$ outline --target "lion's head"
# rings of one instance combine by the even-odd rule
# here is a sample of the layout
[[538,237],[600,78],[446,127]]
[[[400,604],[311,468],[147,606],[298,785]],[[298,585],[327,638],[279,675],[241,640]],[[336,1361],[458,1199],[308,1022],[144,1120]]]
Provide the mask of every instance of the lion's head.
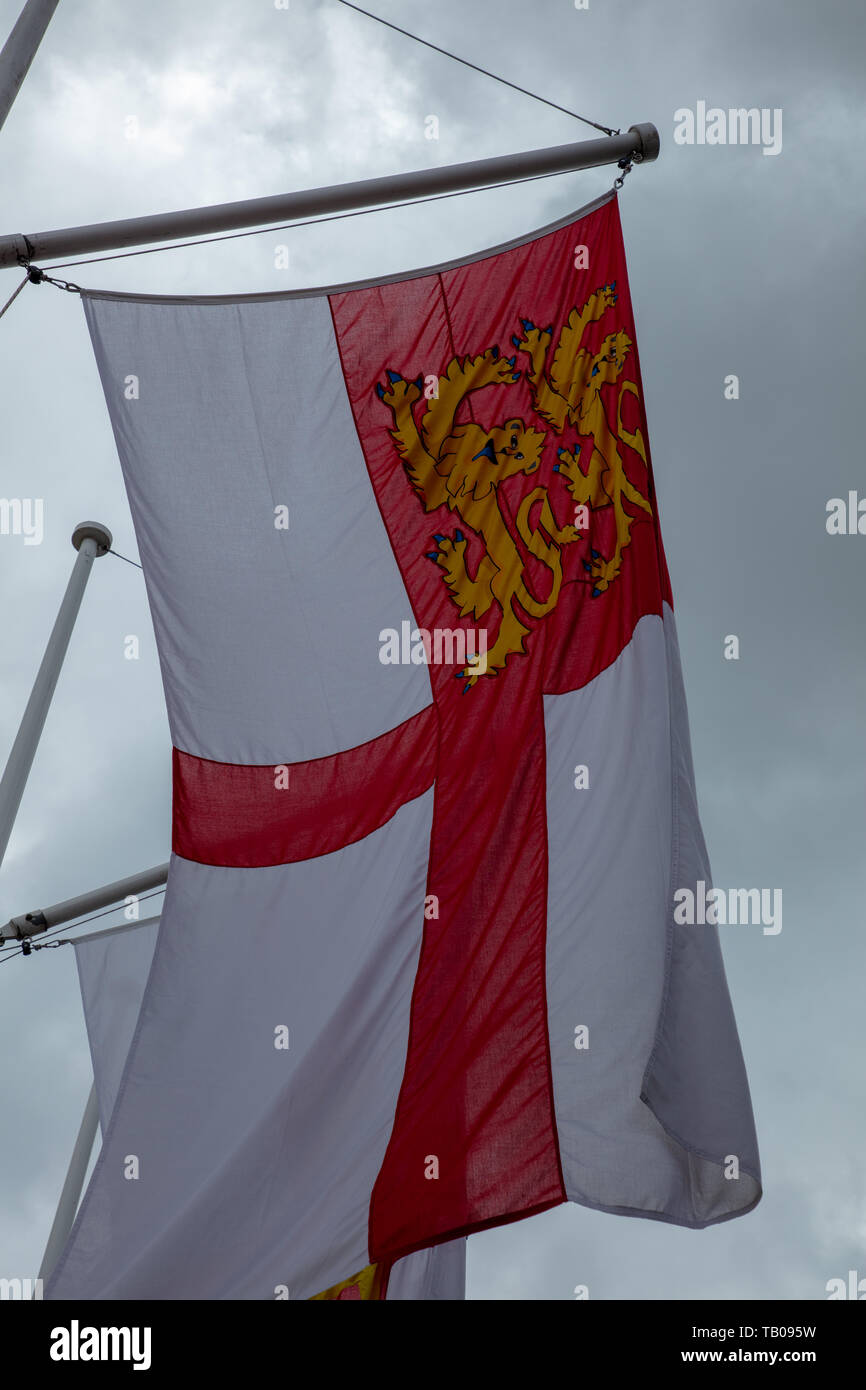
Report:
[[617,380],[623,368],[627,354],[633,345],[632,341],[623,330],[606,335],[598,352],[592,359],[590,371],[590,384],[597,387]]
[[530,474],[538,469],[546,433],[525,425],[522,419],[515,417],[498,426],[486,429],[474,422],[456,426],[442,449],[442,466],[448,468],[448,491],[454,497],[471,495],[477,500],[487,496],[504,479],[519,473]]
[[499,479],[519,473],[529,474],[537,470],[545,440],[545,433],[525,425],[522,419],[516,417],[506,421],[502,427],[492,427],[489,434],[497,464]]

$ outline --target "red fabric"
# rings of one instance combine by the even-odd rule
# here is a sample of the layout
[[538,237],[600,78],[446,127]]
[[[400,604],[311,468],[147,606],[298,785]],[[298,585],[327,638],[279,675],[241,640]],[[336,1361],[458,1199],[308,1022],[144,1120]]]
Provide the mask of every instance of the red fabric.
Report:
[[256,867],[295,862],[323,855],[362,839],[387,822],[402,805],[425,792],[435,778],[437,723],[434,707],[429,707],[397,728],[361,746],[333,756],[287,766],[287,787],[277,787],[277,765],[235,765],[205,760],[174,749],[173,849],[176,854],[201,863],[234,867]]
[[[407,1064],[391,1138],[370,1205],[370,1259],[395,1258],[430,1244],[547,1208],[565,1200],[552,1098],[545,990],[547,861],[543,695],[583,686],[617,658],[643,614],[658,613],[670,594],[656,517],[636,519],[619,577],[592,599],[591,550],[612,553],[613,508],[593,512],[587,538],[563,549],[563,586],[555,611],[537,621],[519,614],[529,630],[525,654],[513,654],[497,677],[482,677],[465,695],[451,667],[429,668],[441,733],[427,892],[439,898],[439,919],[427,921],[413,999]],[[581,221],[520,248],[444,273],[332,296],[331,305],[350,400],[375,493],[419,624],[427,629],[456,627],[459,619],[439,567],[428,558],[438,533],[452,536],[463,519],[443,505],[428,513],[411,487],[391,434],[392,415],[375,390],[391,369],[407,380],[444,374],[452,358],[477,355],[496,344],[509,357],[523,317],[540,326],[560,326],[596,287],[617,281],[618,302],[585,336],[592,352],[616,328],[635,336],[616,199]],[[464,402],[457,420],[479,420],[487,428],[514,417],[549,432],[538,472],[508,477],[497,489],[502,510],[512,523],[522,499],[537,486],[546,485],[558,525],[571,521],[575,507],[555,469],[557,445],[580,443],[572,426],[558,437],[535,412],[525,375],[526,354],[515,354],[521,380],[485,387]],[[632,347],[626,372],[641,394],[623,399],[623,426],[647,435],[636,349]],[[623,445],[627,475],[652,502],[652,482],[635,450]],[[545,573],[522,546],[527,575],[538,599],[545,598]],[[483,559],[485,545],[464,525],[470,571]],[[575,245],[588,246],[590,270],[574,270]],[[608,416],[616,426],[614,385],[602,389]],[[431,1156],[438,1160],[438,1177],[428,1176]],[[490,643],[496,638],[496,615],[490,614]]]

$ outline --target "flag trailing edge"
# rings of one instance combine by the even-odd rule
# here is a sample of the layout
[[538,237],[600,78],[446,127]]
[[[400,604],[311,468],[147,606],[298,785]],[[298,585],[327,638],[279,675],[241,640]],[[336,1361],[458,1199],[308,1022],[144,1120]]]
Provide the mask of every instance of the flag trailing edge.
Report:
[[[48,1297],[270,1298],[278,1285],[295,1297],[379,1297],[413,1251],[460,1250],[467,1234],[569,1201],[698,1228],[748,1212],[760,1198],[760,1170],[747,1082],[715,927],[674,922],[674,890],[711,878],[698,815],[670,587],[661,540],[617,198],[612,193],[538,233],[450,265],[329,290],[187,299],[84,291],[84,305],[130,499],[158,644],[174,751],[173,853],[156,957],[101,1157]],[[148,1183],[124,1181],[122,1156],[137,1153]],[[447,631],[453,659],[429,659],[434,636]],[[410,620],[413,649],[393,640]]]

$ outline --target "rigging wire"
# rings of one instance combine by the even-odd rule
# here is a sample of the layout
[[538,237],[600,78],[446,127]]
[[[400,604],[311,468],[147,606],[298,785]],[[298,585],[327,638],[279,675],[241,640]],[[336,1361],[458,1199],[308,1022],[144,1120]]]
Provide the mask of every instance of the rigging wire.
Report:
[[[1,318],[30,279],[34,284],[46,280],[72,292],[80,292],[80,286],[51,280],[48,271],[152,254],[157,252],[203,245],[323,223],[371,213],[386,211],[512,186],[558,176],[569,171],[563,170],[519,179],[507,180],[481,188],[465,189],[366,208],[233,233],[150,247],[105,256],[54,264],[42,269],[31,265],[29,260],[18,258],[29,272],[0,311]],[[518,92],[584,123],[609,136],[621,134],[620,130],[607,127],[518,85],[391,22],[347,0],[336,0],[346,7]],[[622,187],[622,176],[614,186]],[[620,161],[620,169],[624,168],[626,161]]]
[[109,553],[125,561],[129,564],[141,570],[143,567],[137,562],[121,554],[115,550],[110,548],[108,553]]
[[621,134],[620,130],[614,130],[598,123],[514,83],[470,61],[408,31],[378,15],[374,14],[347,0],[336,0],[340,4],[405,36],[473,70],[491,78],[516,91],[587,124],[608,135]]
[[[79,926],[123,909],[121,905],[115,905],[104,910],[92,914],[72,923],[64,923],[50,929],[44,933],[39,933],[40,941],[32,945],[31,950],[40,949],[51,939],[61,932],[73,930]],[[24,951],[23,945],[0,956],[0,966],[20,955],[30,953]],[[160,887],[147,894],[139,895],[138,901],[141,902],[165,892],[165,887]],[[75,944],[73,938],[71,944]]]
[[30,278],[28,273],[13,293],[0,310],[0,318],[4,315]]
[[46,269],[50,271],[65,268],[96,264],[109,261],[242,238],[283,230],[289,230],[374,213],[399,209],[480,192],[484,192],[548,178],[559,177],[574,170],[563,170],[544,174],[533,175],[514,180],[507,180],[480,188],[468,189],[410,199],[401,202],[350,210],[342,213],[325,215],[303,220],[188,241],[155,246],[88,259],[49,265]]

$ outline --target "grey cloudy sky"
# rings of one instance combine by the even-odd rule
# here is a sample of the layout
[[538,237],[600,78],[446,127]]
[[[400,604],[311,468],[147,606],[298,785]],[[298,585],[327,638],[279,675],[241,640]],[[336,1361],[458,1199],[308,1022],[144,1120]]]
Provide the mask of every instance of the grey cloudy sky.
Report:
[[[783,931],[772,937],[751,926],[722,928],[725,960],[751,1082],[766,1193],[755,1213],[700,1233],[568,1206],[470,1239],[469,1296],[493,1299],[569,1299],[579,1283],[595,1298],[824,1298],[827,1279],[866,1268],[866,1122],[863,1103],[864,537],[826,534],[826,500],[865,488],[862,418],[864,11],[860,0],[595,0],[582,12],[569,0],[371,1],[371,8],[435,42],[610,126],[653,120],[663,137],[660,161],[630,174],[621,201],[661,519],[676,605],[703,822],[718,886],[782,889]],[[327,0],[292,0],[287,12],[267,0],[152,0],[147,6],[63,0],[0,138],[2,231],[26,232],[273,193],[563,143],[593,132]],[[44,905],[167,859],[170,828],[170,740],[141,572],[109,556],[96,564],[0,881],[0,918]],[[74,556],[68,536],[81,518],[105,520],[124,555],[137,551],[104,402],[78,297],[29,285],[0,324],[0,493],[45,499],[44,543],[0,536],[3,614],[0,758],[10,746]],[[69,270],[84,285],[141,292],[234,293],[335,283],[443,262],[517,236],[581,206],[611,185],[608,168],[319,226]],[[72,951],[63,948],[1,965],[0,1273],[35,1274],[89,1085],[90,1068]],[[676,146],[673,113],[697,103],[783,109],[783,146],[775,158],[754,147]],[[12,28],[20,0],[0,0],[0,32]],[[141,661],[123,659],[124,636],[141,637]],[[725,635],[740,636],[740,661],[722,659]],[[723,399],[725,374],[740,376],[740,400]],[[290,269],[275,270],[274,247],[289,245]],[[427,115],[439,117],[439,141],[424,139]],[[20,277],[0,271],[0,302]]]

